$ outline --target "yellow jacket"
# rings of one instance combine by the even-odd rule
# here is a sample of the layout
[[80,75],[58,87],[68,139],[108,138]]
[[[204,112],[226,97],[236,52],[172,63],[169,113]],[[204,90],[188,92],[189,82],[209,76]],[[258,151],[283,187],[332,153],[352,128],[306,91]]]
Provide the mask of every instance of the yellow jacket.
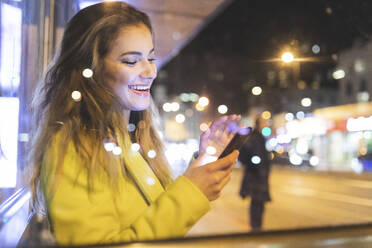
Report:
[[[94,189],[88,193],[88,186],[86,174],[81,168],[81,164],[72,143],[68,146],[63,168],[59,176],[58,183],[53,193],[49,190],[56,176],[55,168],[57,161],[55,149],[51,148],[47,153],[41,173],[41,185],[45,198],[48,213],[57,243],[65,245],[74,244],[90,244],[120,242],[138,240],[158,239],[184,236],[187,232],[210,208],[209,201],[201,191],[190,181],[186,177],[180,176],[164,190],[156,193],[156,199],[148,203],[134,181],[130,176],[120,176],[119,183],[119,193],[111,188],[106,173],[102,172],[94,179]],[[144,171],[138,171],[139,176]],[[156,184],[160,183],[156,178]],[[132,165],[132,169],[137,167]]]

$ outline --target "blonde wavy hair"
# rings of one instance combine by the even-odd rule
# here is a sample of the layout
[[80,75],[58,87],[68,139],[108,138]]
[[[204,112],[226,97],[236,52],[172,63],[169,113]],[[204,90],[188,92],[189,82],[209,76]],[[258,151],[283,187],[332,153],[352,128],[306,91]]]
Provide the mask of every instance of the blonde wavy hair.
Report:
[[[59,51],[50,65],[45,76],[38,86],[33,100],[34,126],[31,145],[30,160],[33,170],[31,181],[32,199],[31,208],[36,209],[44,209],[43,196],[40,190],[40,174],[43,166],[49,166],[43,162],[49,146],[58,146],[58,157],[56,170],[61,171],[68,144],[73,143],[75,150],[82,162],[82,168],[87,170],[88,185],[92,185],[98,169],[103,169],[115,186],[124,163],[123,159],[114,158],[104,148],[104,141],[109,138],[130,136],[132,140],[140,144],[142,155],[147,161],[161,182],[165,187],[171,180],[170,170],[164,154],[164,148],[156,129],[154,121],[157,117],[157,112],[152,100],[150,107],[143,111],[131,112],[130,120],[126,120],[123,111],[124,106],[121,100],[108,85],[104,80],[107,75],[103,61],[118,34],[119,30],[126,27],[144,24],[153,33],[150,21],[147,15],[123,2],[105,2],[88,7],[78,12],[67,24]],[[70,97],[73,91],[81,91],[81,101],[76,102]],[[86,68],[90,68],[94,73],[91,78],[82,77],[82,71]],[[140,127],[130,134],[126,125],[128,121]],[[155,150],[158,156],[150,161],[146,155],[150,149]],[[54,142],[57,134],[61,137],[58,143]]]

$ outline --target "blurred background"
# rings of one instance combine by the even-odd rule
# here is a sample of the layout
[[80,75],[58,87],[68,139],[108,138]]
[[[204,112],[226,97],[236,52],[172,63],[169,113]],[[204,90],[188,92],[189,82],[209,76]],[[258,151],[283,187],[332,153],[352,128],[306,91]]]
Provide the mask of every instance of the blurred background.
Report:
[[[152,94],[159,109],[163,129],[161,133],[167,148],[166,154],[176,177],[184,172],[193,153],[198,150],[199,136],[215,118],[225,114],[241,114],[244,125],[252,126],[257,115],[266,120],[266,126],[260,130],[266,139],[266,146],[272,161],[272,171],[269,181],[272,197],[265,213],[263,230],[283,229],[371,222],[372,198],[372,66],[372,2],[367,0],[281,0],[130,0],[126,1],[149,14],[154,26],[158,70],[158,76],[152,89]],[[27,182],[26,148],[29,139],[30,121],[30,101],[36,84],[57,49],[67,22],[78,10],[101,1],[85,0],[0,0],[0,244],[14,244],[27,224],[29,192],[25,187]],[[249,231],[247,206],[250,200],[241,200],[238,195],[243,168],[238,162],[232,178],[220,200],[213,203],[212,210],[190,232],[189,236]]]

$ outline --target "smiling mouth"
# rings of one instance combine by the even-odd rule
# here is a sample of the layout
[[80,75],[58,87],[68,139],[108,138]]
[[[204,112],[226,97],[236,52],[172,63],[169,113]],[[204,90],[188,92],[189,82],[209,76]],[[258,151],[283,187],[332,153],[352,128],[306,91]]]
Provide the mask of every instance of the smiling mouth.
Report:
[[129,89],[133,92],[140,95],[149,94],[150,90],[150,85],[128,85]]

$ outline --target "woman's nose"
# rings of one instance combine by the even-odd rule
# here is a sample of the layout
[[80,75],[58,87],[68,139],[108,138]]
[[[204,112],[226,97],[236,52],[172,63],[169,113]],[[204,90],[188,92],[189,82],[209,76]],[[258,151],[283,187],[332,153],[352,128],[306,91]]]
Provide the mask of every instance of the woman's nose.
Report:
[[143,69],[140,75],[144,78],[155,79],[157,75],[157,71],[156,64],[153,62],[148,61],[144,61],[143,65]]

